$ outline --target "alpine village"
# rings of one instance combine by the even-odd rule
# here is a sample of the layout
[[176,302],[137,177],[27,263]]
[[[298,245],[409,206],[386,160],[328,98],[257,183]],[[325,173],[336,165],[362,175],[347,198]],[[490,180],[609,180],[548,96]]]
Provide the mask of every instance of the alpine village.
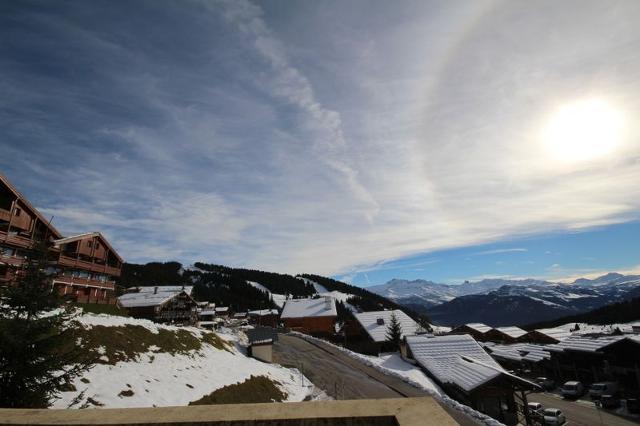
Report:
[[[580,397],[594,402],[603,415],[629,422],[637,421],[640,380],[640,299],[632,292],[624,300],[570,317],[559,317],[533,324],[493,326],[479,322],[439,324],[431,321],[427,309],[415,310],[415,304],[400,305],[390,298],[333,279],[311,274],[290,275],[201,263],[186,266],[177,262],[128,264],[98,229],[75,235],[64,235],[17,190],[7,177],[0,175],[0,281],[6,294],[28,287],[34,273],[41,274],[36,288],[55,297],[60,309],[72,312],[58,331],[60,340],[72,329],[77,348],[85,354],[83,367],[58,366],[71,374],[37,406],[60,408],[106,408],[196,404],[287,402],[304,404],[287,414],[264,410],[266,424],[286,424],[285,419],[323,418],[313,404],[326,404],[336,400],[352,401],[353,405],[340,406],[329,424],[385,424],[385,409],[409,412],[416,407],[393,404],[372,408],[363,401],[378,397],[418,399],[418,414],[436,418],[438,423],[420,422],[414,424],[473,424],[538,425],[550,423],[549,404],[575,404]],[[640,277],[626,276],[625,285],[640,291]],[[560,422],[565,415],[560,409],[553,408]],[[372,417],[359,414],[362,410],[373,410]],[[363,376],[374,383],[360,384]]]

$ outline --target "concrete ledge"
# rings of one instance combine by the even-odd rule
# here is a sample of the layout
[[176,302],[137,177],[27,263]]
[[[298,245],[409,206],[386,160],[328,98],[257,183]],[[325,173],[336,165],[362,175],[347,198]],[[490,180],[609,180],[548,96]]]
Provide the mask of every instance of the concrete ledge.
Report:
[[109,425],[128,426],[159,425],[184,426],[199,425],[226,426],[257,425],[264,426],[289,425],[322,426],[387,425],[414,426],[423,425],[445,426],[458,424],[430,397],[417,398],[335,401],[321,401],[293,403],[248,404],[150,408],[110,409],[63,410],[43,409],[0,409],[0,425]]

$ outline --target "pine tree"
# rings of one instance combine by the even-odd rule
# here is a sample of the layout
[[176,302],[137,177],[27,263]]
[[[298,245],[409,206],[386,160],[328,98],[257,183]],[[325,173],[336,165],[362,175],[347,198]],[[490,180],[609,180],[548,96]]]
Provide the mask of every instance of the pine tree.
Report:
[[393,345],[394,349],[399,349],[402,337],[402,329],[401,325],[393,311],[390,318],[390,323],[388,326],[386,336],[387,342]]
[[60,307],[62,301],[52,288],[51,281],[46,274],[48,248],[45,243],[36,243],[27,258],[14,283],[3,289],[0,296],[0,407],[13,408],[40,408],[47,407],[52,396],[69,385],[71,380],[90,367],[91,363],[84,356],[76,346],[75,328],[68,326],[74,317],[69,308]]

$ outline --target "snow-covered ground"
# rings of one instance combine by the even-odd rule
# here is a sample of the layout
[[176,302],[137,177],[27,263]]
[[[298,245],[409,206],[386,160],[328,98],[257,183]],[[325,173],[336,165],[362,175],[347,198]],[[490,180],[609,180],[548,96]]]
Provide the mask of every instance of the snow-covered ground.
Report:
[[298,276],[297,278],[305,282],[305,283],[313,285],[314,288],[318,295],[322,297],[330,297],[345,304],[345,307],[353,312],[359,312],[356,308],[348,303],[347,302],[348,299],[355,296],[352,294],[346,293],[335,290],[333,291],[328,291],[328,289],[320,284],[307,278],[302,277]]
[[[105,408],[128,407],[175,406],[186,405],[224,386],[244,381],[252,375],[256,376],[261,375],[276,381],[281,390],[287,394],[287,401],[301,401],[309,395],[316,396],[318,392],[307,378],[301,381],[300,371],[273,364],[267,364],[246,356],[243,350],[232,343],[227,350],[221,350],[203,342],[201,349],[185,355],[161,353],[151,350],[147,353],[141,354],[135,362],[119,362],[114,365],[98,364],[72,382],[77,390],[61,393],[53,403],[53,408],[79,408],[83,405],[93,407],[91,403],[87,404],[88,399],[99,402]],[[187,330],[195,336],[201,336],[204,331],[193,327],[178,327],[166,326],[143,320],[105,315],[85,314],[79,318],[81,324],[87,328],[99,325],[110,327],[122,327],[128,325],[139,325],[156,334],[160,329],[173,330]],[[233,340],[232,330],[226,330],[218,336],[228,340]]]
[[286,300],[287,300],[287,296],[285,295],[277,294],[273,293],[266,288],[266,287],[259,283],[251,281],[246,281],[247,283],[256,288],[270,295],[273,301],[279,308],[283,307]]

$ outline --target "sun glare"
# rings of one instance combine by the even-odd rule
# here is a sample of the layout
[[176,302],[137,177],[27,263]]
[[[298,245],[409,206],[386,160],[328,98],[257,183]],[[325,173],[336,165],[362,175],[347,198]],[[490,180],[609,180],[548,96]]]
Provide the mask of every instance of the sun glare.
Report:
[[624,124],[622,114],[607,103],[598,99],[588,99],[561,106],[553,115],[545,127],[543,139],[548,152],[554,159],[566,163],[575,163],[598,159],[607,155],[614,151],[621,143],[623,127]]

